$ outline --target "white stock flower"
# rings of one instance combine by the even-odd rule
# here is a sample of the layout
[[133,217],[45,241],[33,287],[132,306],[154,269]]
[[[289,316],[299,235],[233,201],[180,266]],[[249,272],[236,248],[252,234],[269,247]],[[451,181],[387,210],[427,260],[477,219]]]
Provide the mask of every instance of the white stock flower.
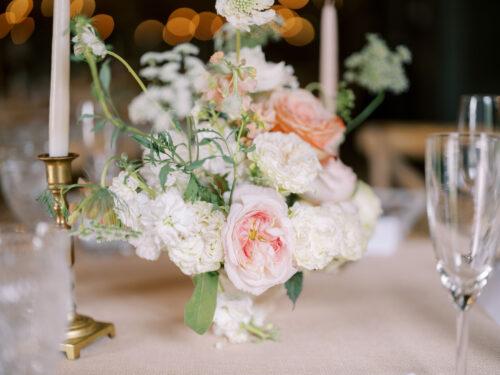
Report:
[[[245,62],[245,66],[251,67],[255,68],[256,74],[256,88],[250,91],[254,93],[258,92],[271,91],[282,88],[298,88],[298,82],[296,76],[295,78],[293,67],[285,64],[285,62],[275,63],[266,61],[265,55],[260,45],[252,48],[248,48],[246,47],[241,49],[241,60]],[[229,60],[236,62],[236,54],[232,53],[228,57]]]
[[194,228],[188,236],[183,237],[180,241],[169,246],[168,254],[170,258],[181,270],[185,275],[192,275],[212,271],[219,269],[224,257],[221,235],[221,231],[225,221],[224,214],[220,211],[216,211],[211,204],[199,201],[188,205],[193,209],[195,218]]
[[196,218],[194,212],[184,201],[180,192],[175,188],[171,188],[163,192],[159,193],[155,199],[151,199],[148,204],[143,204],[140,220],[142,225],[150,232],[154,232],[167,246],[171,246],[187,236],[192,232]]
[[295,193],[300,194],[309,190],[318,173],[322,169],[316,154],[311,146],[293,133],[287,134],[279,132],[270,132],[258,135],[254,140],[255,150],[248,155],[250,160],[254,162],[262,173],[265,183],[285,193]]
[[345,74],[345,79],[349,82],[353,82],[373,93],[378,93],[388,91],[398,94],[407,90],[409,85],[404,69],[403,64],[411,62],[411,53],[405,46],[397,46],[395,53],[389,49],[385,41],[375,34],[367,34],[368,44],[360,51],[349,56],[345,63],[347,70]]
[[358,211],[361,223],[368,239],[372,234],[378,220],[382,213],[381,201],[371,188],[370,186],[363,182],[359,181],[353,197],[352,198],[352,202],[356,207]]
[[136,255],[144,259],[152,261],[157,260],[164,249],[164,245],[161,239],[154,233],[147,231],[143,233],[143,235],[137,238],[133,238],[128,241],[131,245],[135,247]]
[[249,31],[251,25],[262,25],[272,21],[275,16],[275,11],[271,8],[274,3],[274,0],[217,0],[215,6],[218,14],[226,18],[228,22],[236,28],[246,31]]
[[97,35],[95,29],[91,25],[87,24],[81,28],[79,32],[71,39],[74,44],[74,55],[84,57],[85,51],[89,50],[93,55],[100,58],[104,58],[107,53],[106,46]]
[[263,327],[265,314],[262,310],[255,307],[252,298],[246,294],[237,292],[233,293],[223,293],[219,292],[217,298],[217,305],[214,317],[213,328],[214,335],[226,337],[230,343],[244,343],[250,341],[253,337],[244,326],[250,324]]
[[366,247],[366,240],[355,209],[340,204],[328,204],[321,206],[312,206],[297,201],[291,209],[291,220],[294,228],[296,244],[294,250],[294,257],[298,266],[308,270],[320,270],[330,265],[333,261],[341,263],[348,261],[353,261],[362,257]]
[[157,131],[168,130],[172,129],[171,117],[169,111],[162,107],[160,103],[173,100],[175,97],[175,93],[170,88],[166,87],[150,86],[147,92],[140,94],[132,100],[128,107],[129,117],[132,122],[136,124],[153,124],[154,129]]

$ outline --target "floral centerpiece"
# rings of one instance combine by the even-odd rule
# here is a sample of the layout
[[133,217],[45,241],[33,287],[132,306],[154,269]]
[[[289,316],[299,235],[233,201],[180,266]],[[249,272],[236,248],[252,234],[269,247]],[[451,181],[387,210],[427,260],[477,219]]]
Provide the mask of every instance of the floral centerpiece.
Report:
[[[272,0],[217,0],[216,9],[228,22],[236,41],[234,53],[215,52],[206,65],[197,56],[197,48],[186,43],[169,51],[147,53],[140,59],[144,67],[138,75],[125,61],[102,42],[86,18],[74,18],[74,57],[88,63],[93,80],[93,92],[102,109],[95,117],[98,128],[107,125],[114,126],[116,135],[125,134],[140,144],[144,150],[142,160],[130,160],[125,154],[111,158],[105,166],[100,183],[83,183],[65,188],[83,188],[85,193],[80,203],[67,212],[77,235],[104,240],[126,240],[135,247],[137,256],[156,261],[164,252],[182,272],[194,279],[194,292],[185,307],[185,323],[201,335],[212,326],[215,333],[226,337],[232,342],[243,342],[252,339],[274,339],[274,326],[265,323],[263,311],[254,304],[254,298],[276,287],[283,287],[294,304],[301,293],[304,274],[311,271],[332,269],[362,257],[381,210],[379,201],[368,185],[358,180],[354,172],[340,160],[338,151],[347,131],[361,121],[351,118],[355,96],[346,83],[352,81],[379,95],[389,90],[401,93],[408,85],[401,65],[411,58],[403,46],[392,53],[378,36],[370,36],[368,47],[348,60],[346,78],[337,99],[337,114],[329,112],[318,98],[306,89],[301,89],[291,67],[286,64],[267,62],[260,46],[250,48],[241,46],[241,34],[257,26],[277,22]],[[153,125],[153,130],[147,133],[120,118],[111,100],[109,58],[115,58],[127,68],[143,91],[128,107],[132,123]],[[106,178],[108,167],[115,162],[122,171],[108,183]],[[42,202],[49,200],[50,195],[43,195]],[[140,76],[151,82],[147,87]]]

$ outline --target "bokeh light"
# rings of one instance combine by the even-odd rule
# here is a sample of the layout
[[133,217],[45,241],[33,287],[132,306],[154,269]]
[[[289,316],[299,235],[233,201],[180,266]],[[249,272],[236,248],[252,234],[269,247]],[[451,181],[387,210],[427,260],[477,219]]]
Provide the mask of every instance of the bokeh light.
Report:
[[[199,40],[203,41],[207,41],[213,38],[214,34],[222,25],[223,21],[221,17],[217,16],[215,13],[206,11],[208,12],[203,12],[199,13],[199,23],[196,29],[195,33],[195,37]],[[216,27],[220,21],[220,26],[214,28],[214,20],[216,23]],[[216,19],[220,17],[220,20]]]
[[8,5],[5,13],[7,22],[11,24],[17,24],[23,22],[32,10],[33,8],[33,0],[12,0]]
[[51,17],[53,14],[53,0],[42,0],[41,5],[41,12],[43,16],[47,17]]
[[90,17],[94,14],[96,6],[95,0],[84,0],[83,8],[81,12],[81,14],[86,15],[84,16]]
[[13,25],[8,22],[7,19],[6,14],[4,13],[2,14],[0,14],[0,39],[4,38],[10,31],[12,29]]
[[304,18],[298,17],[296,22],[301,24],[300,31],[294,35],[289,37],[285,37],[285,40],[290,44],[296,46],[303,46],[308,44],[314,40],[315,35],[315,31],[314,27],[311,22]]
[[161,22],[152,19],[141,22],[136,28],[134,33],[134,37],[135,43],[139,46],[147,48],[151,48],[159,44],[163,39],[162,35],[164,26]]
[[84,6],[84,0],[71,0],[70,7],[70,17],[72,18],[76,16],[77,15],[82,14],[82,13]]
[[279,29],[279,31],[284,38],[290,38],[295,36],[300,33],[303,26],[302,18],[297,16],[298,17],[293,17],[286,19],[283,25]]
[[291,9],[298,9],[302,8],[308,4],[309,0],[279,0],[279,4],[280,3],[284,6]]
[[211,30],[213,35],[215,35],[223,25],[224,25],[225,21],[221,16],[217,15],[215,19],[212,21]]
[[101,38],[101,39],[105,40],[106,39],[110,36],[113,31],[114,27],[114,22],[113,18],[109,15],[105,14],[99,14],[91,18],[91,22],[92,24],[95,28]]
[[195,19],[198,15],[196,11],[190,8],[183,7],[175,10],[169,15],[168,20],[168,21],[174,18],[185,18],[189,20],[196,21]]
[[16,24],[13,28],[11,32],[11,38],[14,44],[22,44],[26,42],[32,35],[35,28],[35,23],[33,17],[29,17],[25,19],[20,23]]
[[188,34],[184,36],[181,36],[175,35],[169,30],[168,23],[167,24],[163,29],[163,38],[166,43],[173,46],[182,43],[190,42],[193,37],[194,33],[192,34]]

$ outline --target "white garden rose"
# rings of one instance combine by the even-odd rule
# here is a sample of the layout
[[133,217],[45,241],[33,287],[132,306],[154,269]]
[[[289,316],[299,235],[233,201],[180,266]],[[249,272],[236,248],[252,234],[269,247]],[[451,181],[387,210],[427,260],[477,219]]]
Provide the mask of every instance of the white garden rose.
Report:
[[370,238],[374,230],[378,220],[382,213],[381,201],[368,184],[367,184],[359,180],[356,190],[352,199],[352,203],[356,206],[359,213],[360,221],[364,229],[366,237]]
[[244,343],[250,341],[252,336],[246,328],[245,330],[245,325],[251,324],[257,326],[263,326],[265,315],[263,310],[256,308],[252,299],[249,295],[237,292],[235,293],[218,293],[217,300],[217,305],[212,328],[214,333],[218,336],[223,336],[227,338],[230,343]]
[[249,159],[253,161],[262,173],[265,185],[267,184],[284,193],[295,193],[299,194],[307,192],[311,187],[312,183],[316,178],[321,168],[318,158],[313,148],[294,133],[287,134],[279,132],[271,132],[258,135],[253,142],[255,150],[248,155]]
[[336,204],[329,204],[321,206],[313,206],[297,201],[291,209],[291,219],[295,232],[296,245],[294,249],[294,257],[297,265],[304,269],[311,270],[320,270],[335,262],[353,261],[361,258],[366,248],[366,240],[361,225],[357,216],[355,208]]
[[351,168],[343,164],[339,158],[330,158],[323,166],[321,171],[313,183],[309,192],[306,193],[304,197],[308,200],[316,204],[319,204],[327,202],[332,202],[334,203],[348,200],[352,197],[356,187],[357,177]]
[[226,18],[231,25],[240,30],[250,31],[250,25],[263,25],[273,20],[276,14],[274,10],[270,9],[274,3],[274,0],[217,0],[215,6],[218,14]]
[[[287,87],[290,88],[298,88],[298,82],[296,76],[295,78],[293,67],[285,64],[285,62],[275,63],[266,61],[265,55],[260,45],[252,48],[245,47],[241,49],[240,59],[244,61],[246,66],[255,68],[256,76],[256,86],[251,92],[255,93],[260,92],[271,91]],[[236,54],[232,53],[227,57],[231,61],[236,62]]]
[[168,251],[170,259],[187,275],[193,275],[206,272],[218,270],[224,257],[221,234],[221,231],[225,221],[224,215],[221,211],[215,210],[211,204],[199,201],[188,205],[193,209],[195,217],[194,228],[189,235],[184,237],[179,241],[168,246]]

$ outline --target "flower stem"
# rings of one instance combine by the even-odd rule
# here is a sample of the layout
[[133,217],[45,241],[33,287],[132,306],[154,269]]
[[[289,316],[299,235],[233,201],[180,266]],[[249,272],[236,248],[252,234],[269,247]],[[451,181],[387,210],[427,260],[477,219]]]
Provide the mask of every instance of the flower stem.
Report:
[[112,51],[107,50],[107,54],[113,57],[123,64],[132,76],[136,81],[142,90],[144,92],[148,91],[147,90],[146,86],[137,74],[129,64],[120,56]]
[[146,134],[138,129],[125,124],[119,119],[112,114],[108,106],[101,83],[99,76],[95,59],[92,54],[87,50],[84,55],[87,62],[89,66],[97,97],[97,99],[102,109],[104,115],[112,125],[125,132],[133,133],[142,136],[146,136]]
[[104,163],[103,170],[102,169],[100,183],[101,187],[106,187],[106,178],[109,168],[111,164],[116,158],[115,156],[111,157]]
[[364,122],[377,108],[381,105],[385,98],[385,92],[380,92],[370,103],[360,114],[347,125],[346,134],[352,131]]
[[241,42],[241,34],[239,29],[237,29],[236,32],[236,55],[237,65],[241,64],[240,63]]

